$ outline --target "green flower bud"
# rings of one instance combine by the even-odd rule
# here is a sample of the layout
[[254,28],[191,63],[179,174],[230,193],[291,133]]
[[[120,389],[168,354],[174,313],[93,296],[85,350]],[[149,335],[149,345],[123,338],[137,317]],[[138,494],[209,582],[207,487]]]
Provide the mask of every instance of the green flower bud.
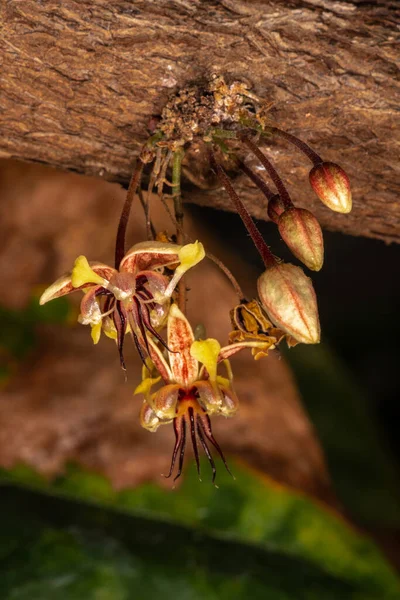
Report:
[[322,230],[317,220],[311,212],[307,210],[293,207],[282,213],[278,220],[278,228],[282,238],[293,254],[311,270],[318,271],[322,268],[324,257],[324,248]]
[[311,186],[321,201],[329,208],[334,211],[341,213],[349,213],[352,208],[352,198],[349,179],[344,170],[337,164],[329,162],[324,162],[316,166],[310,171],[309,178]]
[[266,270],[258,279],[258,291],[260,300],[269,317],[273,323],[299,342],[309,344],[320,343],[320,327],[316,297],[311,280],[304,273],[301,268],[287,263],[279,263]]

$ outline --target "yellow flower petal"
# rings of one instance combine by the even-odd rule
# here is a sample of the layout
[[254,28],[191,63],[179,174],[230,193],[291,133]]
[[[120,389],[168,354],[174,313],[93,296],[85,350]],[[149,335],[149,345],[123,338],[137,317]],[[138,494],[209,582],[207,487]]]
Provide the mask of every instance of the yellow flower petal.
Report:
[[100,322],[96,324],[91,326],[91,336],[94,344],[97,344],[99,341],[101,334],[102,325],[101,320]]
[[146,397],[149,393],[153,385],[157,384],[161,379],[161,377],[156,377],[158,378],[146,378],[138,385],[134,391],[133,395],[142,394]]
[[197,241],[195,242],[184,246],[179,250],[178,255],[180,261],[180,265],[178,268],[184,269],[185,271],[199,263],[205,256],[205,251],[202,243]]
[[180,262],[179,266],[175,270],[174,275],[164,293],[164,297],[169,297],[172,293],[181,277],[191,268],[200,262],[205,256],[205,251],[202,243],[197,241],[196,242],[182,246],[178,252],[178,257]]
[[71,282],[74,288],[77,288],[83,285],[90,283],[94,283],[104,285],[106,282],[102,277],[95,273],[95,272],[90,266],[85,256],[81,255],[76,260],[71,275]]
[[218,356],[221,348],[219,343],[216,339],[210,338],[206,340],[193,342],[190,349],[191,356],[203,364],[206,368],[211,381],[215,381],[216,379]]

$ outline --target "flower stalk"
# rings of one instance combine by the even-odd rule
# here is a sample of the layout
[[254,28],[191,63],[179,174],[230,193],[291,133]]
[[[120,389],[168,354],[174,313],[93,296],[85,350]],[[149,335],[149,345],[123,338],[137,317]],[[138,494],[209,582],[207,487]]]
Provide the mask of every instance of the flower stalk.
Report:
[[259,160],[266,170],[270,176],[273,181],[276,188],[279,194],[285,209],[292,208],[293,206],[290,196],[281,178],[269,159],[265,155],[253,141],[246,135],[242,135],[240,138],[243,142],[252,152]]
[[267,131],[280,137],[288,141],[294,145],[310,159],[314,166],[322,163],[323,161],[321,157],[306,143],[297,137],[279,128],[275,127],[269,127]]
[[134,197],[139,186],[143,170],[144,163],[142,161],[139,156],[136,162],[126,196],[119,222],[117,232],[115,250],[115,268],[119,269],[120,264],[125,254],[125,240],[127,227]]
[[277,264],[275,258],[268,247],[249,213],[235,191],[231,183],[229,178],[220,164],[217,163],[215,156],[212,150],[210,152],[210,158],[211,166],[229,195],[229,196],[251,237],[267,269]]

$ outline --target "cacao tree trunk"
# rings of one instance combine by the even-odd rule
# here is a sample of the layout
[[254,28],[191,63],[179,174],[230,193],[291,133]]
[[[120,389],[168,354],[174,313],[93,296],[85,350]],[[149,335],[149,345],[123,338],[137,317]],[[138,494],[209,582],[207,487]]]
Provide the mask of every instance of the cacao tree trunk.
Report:
[[[397,200],[399,155],[396,134],[399,83],[396,53],[398,11],[396,2],[352,0],[291,0],[287,2],[268,0],[136,0],[47,0],[3,0],[1,7],[0,157],[36,162],[127,183],[134,158],[147,136],[151,117],[159,114],[170,95],[189,83],[205,81],[214,73],[225,75],[226,80],[246,81],[257,95],[272,103],[271,116],[279,126],[308,141],[325,158],[339,163],[349,172],[355,201],[351,215],[335,215],[319,203],[307,184],[308,161],[279,140],[270,142],[271,153],[297,204],[311,208],[326,227],[357,235],[375,236],[388,242],[400,240],[400,213]],[[203,190],[191,180],[186,183],[185,200],[230,210],[229,198],[218,189]],[[266,218],[266,201],[244,177],[238,177],[235,185],[255,217]]]

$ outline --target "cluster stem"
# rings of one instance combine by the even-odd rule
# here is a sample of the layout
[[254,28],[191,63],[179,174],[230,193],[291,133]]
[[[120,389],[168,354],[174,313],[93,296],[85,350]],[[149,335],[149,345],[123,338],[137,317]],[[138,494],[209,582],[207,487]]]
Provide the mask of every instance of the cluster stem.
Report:
[[268,200],[268,201],[272,199],[276,196],[269,187],[264,180],[260,177],[251,169],[247,165],[241,161],[238,161],[238,166],[253,182],[262,192]]
[[256,247],[267,269],[276,265],[277,263],[273,255],[269,249],[255,223],[234,189],[228,176],[221,165],[217,163],[213,150],[210,147],[210,161],[213,169],[220,180],[240,216]]
[[272,164],[269,160],[259,148],[247,135],[242,135],[241,139],[244,143],[260,161],[270,176],[280,196],[282,202],[286,210],[293,207],[293,205],[290,196],[282,180],[276,170]]
[[129,219],[132,203],[141,179],[144,163],[139,157],[136,162],[127,192],[126,198],[124,203],[119,222],[117,232],[115,250],[115,268],[118,270],[122,259],[125,254],[125,243],[126,231]]
[[294,145],[304,153],[311,161],[315,167],[323,162],[322,158],[306,143],[295,136],[279,128],[275,127],[269,127],[268,131],[279,136],[288,141]]

